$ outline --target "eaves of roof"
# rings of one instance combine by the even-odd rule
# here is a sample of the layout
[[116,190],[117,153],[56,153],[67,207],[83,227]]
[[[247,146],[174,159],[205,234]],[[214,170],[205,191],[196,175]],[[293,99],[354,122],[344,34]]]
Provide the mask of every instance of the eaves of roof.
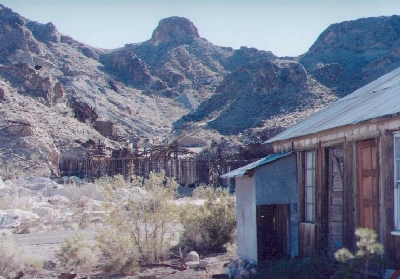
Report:
[[228,178],[241,177],[248,173],[248,171],[270,163],[279,159],[287,156],[293,153],[294,152],[287,152],[283,153],[275,153],[247,165],[234,170],[222,175],[221,174],[221,178]]

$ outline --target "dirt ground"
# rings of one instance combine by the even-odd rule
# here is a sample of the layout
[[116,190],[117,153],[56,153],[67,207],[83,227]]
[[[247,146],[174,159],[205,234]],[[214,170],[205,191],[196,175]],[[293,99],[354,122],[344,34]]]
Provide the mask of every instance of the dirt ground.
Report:
[[[178,259],[167,262],[165,264],[151,267],[141,268],[137,274],[130,276],[116,276],[112,277],[104,275],[98,267],[93,269],[92,273],[89,277],[92,279],[120,278],[133,279],[202,279],[210,278],[212,274],[218,274],[222,273],[224,264],[229,263],[234,257],[231,252],[204,256],[200,255],[200,267],[191,267],[187,265],[186,270],[179,269],[180,263]],[[0,237],[0,241],[15,241],[21,249],[28,255],[40,262],[50,261],[57,263],[55,255],[59,248],[60,243],[64,240],[66,236],[76,233],[76,231],[51,231],[53,232],[26,234],[24,235],[13,235],[6,237]],[[35,278],[58,278],[61,273],[74,273],[74,270],[67,270],[61,266],[57,266],[49,269],[44,269],[34,276],[27,274],[22,279]],[[90,239],[94,237],[94,230],[82,232]],[[77,278],[85,278],[84,274],[78,274]]]

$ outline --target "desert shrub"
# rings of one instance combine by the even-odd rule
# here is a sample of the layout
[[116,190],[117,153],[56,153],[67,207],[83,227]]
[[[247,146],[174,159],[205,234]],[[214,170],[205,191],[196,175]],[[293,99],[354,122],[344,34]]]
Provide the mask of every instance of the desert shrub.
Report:
[[205,184],[201,184],[195,188],[192,193],[192,198],[195,199],[206,199],[212,194],[214,190],[211,186]]
[[[198,206],[188,204],[182,212],[182,222],[184,227],[184,231],[181,240],[181,245],[187,250],[194,250],[204,252],[215,252],[224,250],[224,245],[234,240],[234,234],[236,227],[235,202],[234,196],[230,194],[228,190],[219,187],[215,188],[210,186],[200,190],[202,195],[206,198],[205,204]],[[197,198],[199,193],[194,193]]]
[[5,180],[18,178],[23,177],[24,172],[23,171],[24,167],[22,166],[20,162],[14,162],[10,161],[8,162],[2,161],[4,162],[0,162],[0,177],[1,177]]
[[65,238],[64,242],[60,244],[60,249],[57,253],[56,256],[60,263],[70,268],[75,268],[77,271],[85,273],[90,273],[91,269],[97,264],[98,258],[95,247],[89,242],[83,234],[75,234],[75,235]]
[[42,227],[42,225],[40,219],[35,219],[21,218],[21,222],[20,225],[14,228],[13,231],[14,234],[27,234],[35,232],[41,229]]
[[89,200],[92,199],[97,200],[101,200],[102,198],[101,193],[97,188],[95,184],[91,184],[87,183],[85,184],[79,185],[75,183],[71,183],[69,184],[65,184],[63,189],[62,190],[64,196],[74,205],[78,207],[86,207]]
[[136,270],[137,272],[139,255],[137,246],[135,244],[132,240],[132,236],[128,233],[121,233],[121,231],[110,226],[104,226],[99,229],[99,233],[96,238],[97,245],[101,252],[104,262],[102,269],[106,272],[112,274],[133,274]]
[[[149,178],[133,177],[130,184],[119,177],[111,178],[104,178],[96,182],[103,186],[103,204],[105,213],[104,224],[103,228],[97,238],[100,248],[107,261],[105,267],[115,266],[113,272],[118,272],[125,274],[132,270],[139,264],[146,264],[159,262],[167,257],[174,236],[176,221],[179,217],[177,207],[172,201],[176,196],[176,192],[178,185],[174,180],[166,177],[164,173],[150,173]],[[148,194],[144,197],[136,197],[130,194],[128,188],[134,185],[140,185]],[[127,259],[126,255],[130,255]]]
[[40,263],[33,258],[28,256],[25,252],[12,241],[6,242],[0,242],[0,276],[7,278],[15,277],[15,274],[21,270],[23,273],[35,275],[40,269]]
[[0,210],[14,209],[15,207],[13,198],[11,194],[9,195],[7,195],[0,197]]
[[354,278],[356,273],[359,273],[362,269],[367,279],[371,269],[371,264],[374,268],[378,267],[378,272],[381,272],[383,262],[383,258],[384,250],[383,245],[377,242],[378,235],[373,229],[365,228],[356,228],[355,234],[358,239],[356,245],[358,249],[354,255],[348,248],[343,248],[336,251],[334,255],[335,259],[342,264],[336,275],[342,278]]

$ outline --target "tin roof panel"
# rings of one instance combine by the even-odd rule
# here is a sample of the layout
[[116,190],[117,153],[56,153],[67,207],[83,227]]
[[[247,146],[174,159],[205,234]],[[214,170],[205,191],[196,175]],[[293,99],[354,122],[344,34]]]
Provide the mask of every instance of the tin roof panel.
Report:
[[287,152],[283,153],[275,153],[247,165],[234,170],[220,176],[223,178],[228,178],[241,177],[247,173],[248,171],[259,167],[277,160],[283,157],[285,157],[293,153],[294,152]]

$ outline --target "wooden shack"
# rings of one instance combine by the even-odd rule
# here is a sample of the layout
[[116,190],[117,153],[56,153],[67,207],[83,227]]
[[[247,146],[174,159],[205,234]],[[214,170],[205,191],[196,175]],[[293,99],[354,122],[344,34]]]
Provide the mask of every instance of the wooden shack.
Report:
[[306,255],[310,253],[323,253],[331,255],[339,248],[346,247],[356,251],[354,231],[359,227],[365,227],[373,229],[378,233],[380,242],[384,245],[386,257],[392,268],[400,268],[400,119],[400,68],[399,68],[355,91],[267,141],[273,144],[274,152],[295,152],[297,160],[297,167],[299,250],[299,255]]
[[297,181],[296,158],[295,154],[291,152],[279,154],[273,154],[240,168],[227,173],[221,176],[223,179],[235,178],[236,189],[235,193],[236,199],[237,241],[237,250],[238,256],[245,258],[255,263],[268,259],[276,257],[289,256],[297,256],[298,250],[297,188]]

